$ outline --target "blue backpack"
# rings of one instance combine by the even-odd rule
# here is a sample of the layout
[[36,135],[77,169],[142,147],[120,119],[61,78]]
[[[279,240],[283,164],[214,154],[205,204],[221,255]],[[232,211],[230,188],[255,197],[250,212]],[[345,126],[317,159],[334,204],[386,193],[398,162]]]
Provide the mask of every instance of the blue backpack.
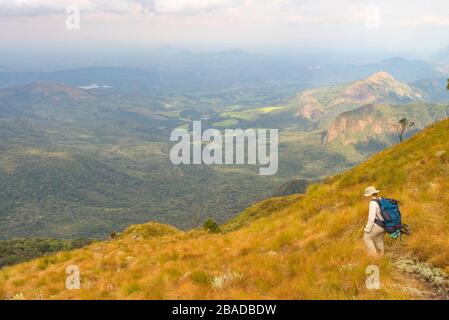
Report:
[[384,221],[382,221],[376,218],[375,223],[385,229],[392,239],[397,239],[403,234],[409,235],[408,225],[402,225],[402,220],[400,211],[399,206],[399,201],[392,199],[384,198],[374,200],[380,207],[380,211]]

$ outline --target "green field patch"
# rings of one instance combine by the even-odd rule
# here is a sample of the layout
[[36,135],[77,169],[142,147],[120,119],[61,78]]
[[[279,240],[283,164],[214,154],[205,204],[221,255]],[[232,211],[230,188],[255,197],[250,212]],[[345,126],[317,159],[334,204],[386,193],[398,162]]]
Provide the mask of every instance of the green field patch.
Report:
[[238,125],[239,121],[240,120],[234,119],[227,119],[222,121],[214,123],[213,126],[216,127],[232,127]]
[[257,119],[257,117],[261,115],[270,113],[287,109],[287,107],[283,106],[267,106],[269,107],[256,108],[237,111],[229,111],[221,113],[221,116],[225,118],[229,118],[242,120],[253,121]]

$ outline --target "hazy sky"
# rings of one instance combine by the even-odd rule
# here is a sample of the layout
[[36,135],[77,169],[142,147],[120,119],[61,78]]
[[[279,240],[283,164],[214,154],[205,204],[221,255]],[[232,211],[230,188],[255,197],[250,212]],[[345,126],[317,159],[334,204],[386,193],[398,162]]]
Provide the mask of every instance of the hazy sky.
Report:
[[[22,46],[58,47],[67,46],[81,49],[96,45],[109,44],[155,46],[166,44],[225,45],[243,48],[254,46],[285,46],[333,48],[373,48],[401,52],[429,52],[449,45],[449,0],[265,0],[0,0],[0,49]],[[79,6],[80,14],[80,30],[67,30],[65,22],[67,17],[66,7],[70,5]]]

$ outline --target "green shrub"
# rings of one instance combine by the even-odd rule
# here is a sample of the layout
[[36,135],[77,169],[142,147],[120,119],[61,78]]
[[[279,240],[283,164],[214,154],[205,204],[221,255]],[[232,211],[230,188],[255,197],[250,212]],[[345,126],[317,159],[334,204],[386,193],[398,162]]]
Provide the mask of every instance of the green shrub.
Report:
[[194,271],[191,275],[190,277],[192,281],[193,282],[199,285],[208,285],[210,282],[212,278],[210,275],[203,271]]
[[214,220],[210,219],[208,219],[204,224],[204,229],[205,229],[209,232],[215,233],[219,233],[220,231],[220,226]]

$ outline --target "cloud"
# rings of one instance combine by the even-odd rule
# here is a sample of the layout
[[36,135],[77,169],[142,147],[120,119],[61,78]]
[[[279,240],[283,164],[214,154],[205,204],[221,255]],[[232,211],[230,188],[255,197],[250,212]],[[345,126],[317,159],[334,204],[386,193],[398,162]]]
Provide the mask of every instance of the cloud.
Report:
[[39,15],[56,12],[63,12],[68,4],[68,1],[59,1],[31,0],[0,0],[0,15],[5,16],[26,16]]
[[66,7],[70,5],[75,5],[79,7],[81,11],[89,13],[107,13],[126,14],[140,12],[149,12],[161,15],[190,15],[199,14],[216,10],[230,8],[238,6],[245,2],[245,0],[57,0],[0,0],[0,16],[34,16],[58,13],[64,13]]
[[109,13],[124,14],[142,11],[147,11],[153,6],[153,1],[125,0],[42,0],[0,0],[0,16],[38,16],[52,14],[64,14],[67,7],[71,5],[75,5],[79,7],[82,12],[93,13]]
[[405,19],[401,20],[401,24],[408,26],[417,26],[423,24],[444,25],[449,25],[449,16],[448,16],[426,15],[428,16],[422,16],[416,17],[412,19]]
[[242,0],[154,0],[154,10],[156,14],[198,14],[211,11],[229,8],[236,7],[240,5],[245,1]]
[[372,5],[365,7],[365,15],[366,13],[365,21],[365,25],[367,29],[372,30],[379,30],[381,25],[381,11],[378,6]]
[[[3,44],[8,41],[11,43],[42,40],[36,34],[48,33],[47,41],[65,41],[67,34],[57,27],[61,25],[61,16],[65,16],[67,5],[79,5],[83,28],[78,32],[69,34],[77,41],[108,41],[112,42],[121,41],[141,43],[196,43],[273,44],[283,43],[310,46],[353,46],[388,47],[394,50],[404,50],[405,46],[416,47],[424,43],[433,45],[448,37],[449,31],[449,4],[447,0],[397,0],[393,1],[375,0],[0,0],[0,38]],[[1,19],[6,16],[13,16],[6,19]]]

